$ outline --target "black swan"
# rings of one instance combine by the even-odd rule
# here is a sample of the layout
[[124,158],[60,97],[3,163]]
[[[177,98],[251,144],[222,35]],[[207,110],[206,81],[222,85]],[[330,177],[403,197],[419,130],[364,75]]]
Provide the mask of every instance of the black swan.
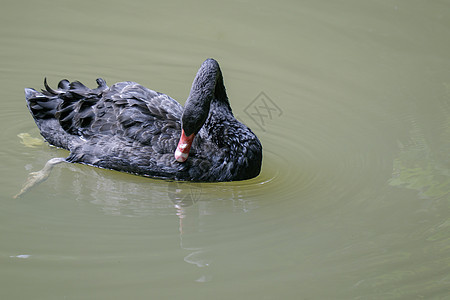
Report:
[[[134,82],[121,82],[108,87],[103,79],[97,79],[98,88],[90,89],[79,82],[60,81],[56,90],[50,88],[45,80],[42,92],[27,88],[25,92],[27,105],[43,137],[52,145],[69,150],[70,154],[67,158],[50,160],[47,167],[63,161],[68,162],[79,163],[151,177],[167,179],[204,182],[213,182],[243,180],[255,177],[260,173],[262,161],[262,146],[256,135],[247,127],[234,117],[229,102],[218,62],[213,59],[207,59],[202,64],[195,78],[188,98],[184,107],[167,95],[150,90]],[[35,182],[44,180],[39,175]]]

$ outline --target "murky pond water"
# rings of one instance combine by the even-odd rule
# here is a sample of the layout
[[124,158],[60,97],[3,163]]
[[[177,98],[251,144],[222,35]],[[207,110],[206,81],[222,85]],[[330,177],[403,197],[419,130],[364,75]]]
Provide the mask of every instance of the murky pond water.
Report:
[[[3,2],[0,14],[1,137],[0,264],[0,299],[423,299],[448,299],[450,291],[450,5],[448,1],[387,0],[379,1],[226,1],[222,2],[148,1],[9,1]],[[57,165],[48,179],[16,201],[12,198],[20,189],[29,172],[39,170],[51,157],[64,157],[69,153],[42,143],[36,127],[25,106],[23,87],[41,88],[44,76],[54,87],[59,79],[79,80],[94,88],[95,78],[104,77],[109,84],[130,79],[184,102],[200,63],[209,56],[220,62],[234,113],[258,135],[265,149],[261,176],[245,182],[206,184],[180,183],[145,178],[76,164]]]

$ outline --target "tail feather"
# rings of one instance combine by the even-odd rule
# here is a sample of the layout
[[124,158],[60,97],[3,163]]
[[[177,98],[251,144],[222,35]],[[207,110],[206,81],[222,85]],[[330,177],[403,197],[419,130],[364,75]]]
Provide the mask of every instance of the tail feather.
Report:
[[50,87],[49,86],[47,82],[47,80],[48,79],[44,78],[44,84],[45,90],[43,89],[41,90],[44,95],[52,97],[50,96],[56,96],[58,93]]
[[63,90],[68,90],[70,87],[70,82],[66,79],[61,80],[58,84],[58,89]]
[[43,93],[37,91],[33,89],[29,89],[25,89],[25,94],[28,107],[33,117],[38,125],[39,127],[39,120],[54,118],[57,108],[57,107],[61,101],[54,96],[48,96]]
[[25,88],[25,96],[27,103],[27,105],[37,124],[42,119],[55,118],[57,110],[63,108],[60,106],[65,100],[69,103],[75,100],[79,100],[85,98],[89,98],[88,95],[101,92],[107,88],[106,82],[102,78],[97,79],[98,88],[91,90],[79,81],[70,82],[66,79],[61,80],[58,84],[58,89],[53,89],[48,85],[46,77],[44,80],[44,88],[39,92],[31,88]]
[[28,99],[35,97],[35,96],[38,92],[35,90],[31,88],[25,88],[25,97],[28,103]]
[[101,78],[97,79],[98,88],[91,90],[79,81],[71,82],[65,79],[59,81],[57,89],[53,89],[48,85],[46,77],[44,80],[44,89],[40,92],[30,88],[25,88],[25,95],[27,106],[43,136],[50,144],[67,149],[68,142],[71,138],[70,135],[79,135],[79,126],[87,126],[93,117],[89,108],[101,98],[101,93],[108,88],[105,81]]
[[90,89],[80,82],[78,81],[73,81],[75,82],[71,82],[69,86],[70,86],[70,90],[80,93],[81,92],[88,92],[92,90]]

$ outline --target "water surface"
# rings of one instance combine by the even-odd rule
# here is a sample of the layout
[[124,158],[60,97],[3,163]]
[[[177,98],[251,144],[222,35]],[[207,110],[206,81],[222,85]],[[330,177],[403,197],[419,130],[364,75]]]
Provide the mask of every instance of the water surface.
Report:
[[[4,1],[0,15],[1,136],[0,263],[0,298],[5,299],[369,299],[445,299],[450,293],[450,39],[450,4],[445,1],[426,2],[420,1],[264,1],[188,2],[114,1]],[[75,164],[57,165],[49,179],[16,201],[12,198],[20,189],[29,172],[39,170],[49,158],[67,156],[69,152],[21,137],[41,138],[25,106],[23,87],[41,88],[44,76],[54,87],[61,78],[80,81],[94,88],[96,77],[104,77],[109,84],[130,79],[184,102],[200,63],[209,56],[220,62],[234,114],[257,133],[265,150],[261,176],[244,182],[208,184],[181,183],[156,180]]]

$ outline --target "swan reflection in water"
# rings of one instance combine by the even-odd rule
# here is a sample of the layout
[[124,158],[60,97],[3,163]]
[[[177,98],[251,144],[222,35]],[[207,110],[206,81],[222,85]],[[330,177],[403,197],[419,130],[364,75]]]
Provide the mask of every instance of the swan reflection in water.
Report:
[[195,281],[200,282],[205,282],[210,281],[212,277],[206,268],[211,264],[212,260],[210,250],[208,250],[208,245],[204,245],[204,239],[201,238],[201,229],[199,230],[200,223],[203,216],[210,214],[207,205],[207,201],[201,201],[203,195],[202,183],[196,183],[168,182],[168,196],[174,205],[179,221],[179,226],[180,248],[191,252],[183,260],[200,268],[204,268],[201,276]]
[[[64,167],[55,169],[55,173],[61,173],[51,177],[50,182],[56,180],[55,186],[72,185],[64,188],[68,190],[72,190],[78,202],[90,202],[99,208],[103,214],[121,217],[136,217],[141,218],[175,216],[178,220],[177,226],[180,248],[188,252],[182,259],[186,262],[199,268],[194,280],[201,282],[212,280],[210,266],[214,264],[214,258],[217,254],[217,246],[220,242],[220,237],[216,232],[218,223],[214,220],[228,214],[242,213],[251,211],[258,208],[256,200],[246,200],[254,187],[253,185],[224,183],[214,184],[155,180],[77,165],[66,164]],[[70,180],[64,179],[65,175],[70,176]],[[70,173],[65,169],[71,169]]]

